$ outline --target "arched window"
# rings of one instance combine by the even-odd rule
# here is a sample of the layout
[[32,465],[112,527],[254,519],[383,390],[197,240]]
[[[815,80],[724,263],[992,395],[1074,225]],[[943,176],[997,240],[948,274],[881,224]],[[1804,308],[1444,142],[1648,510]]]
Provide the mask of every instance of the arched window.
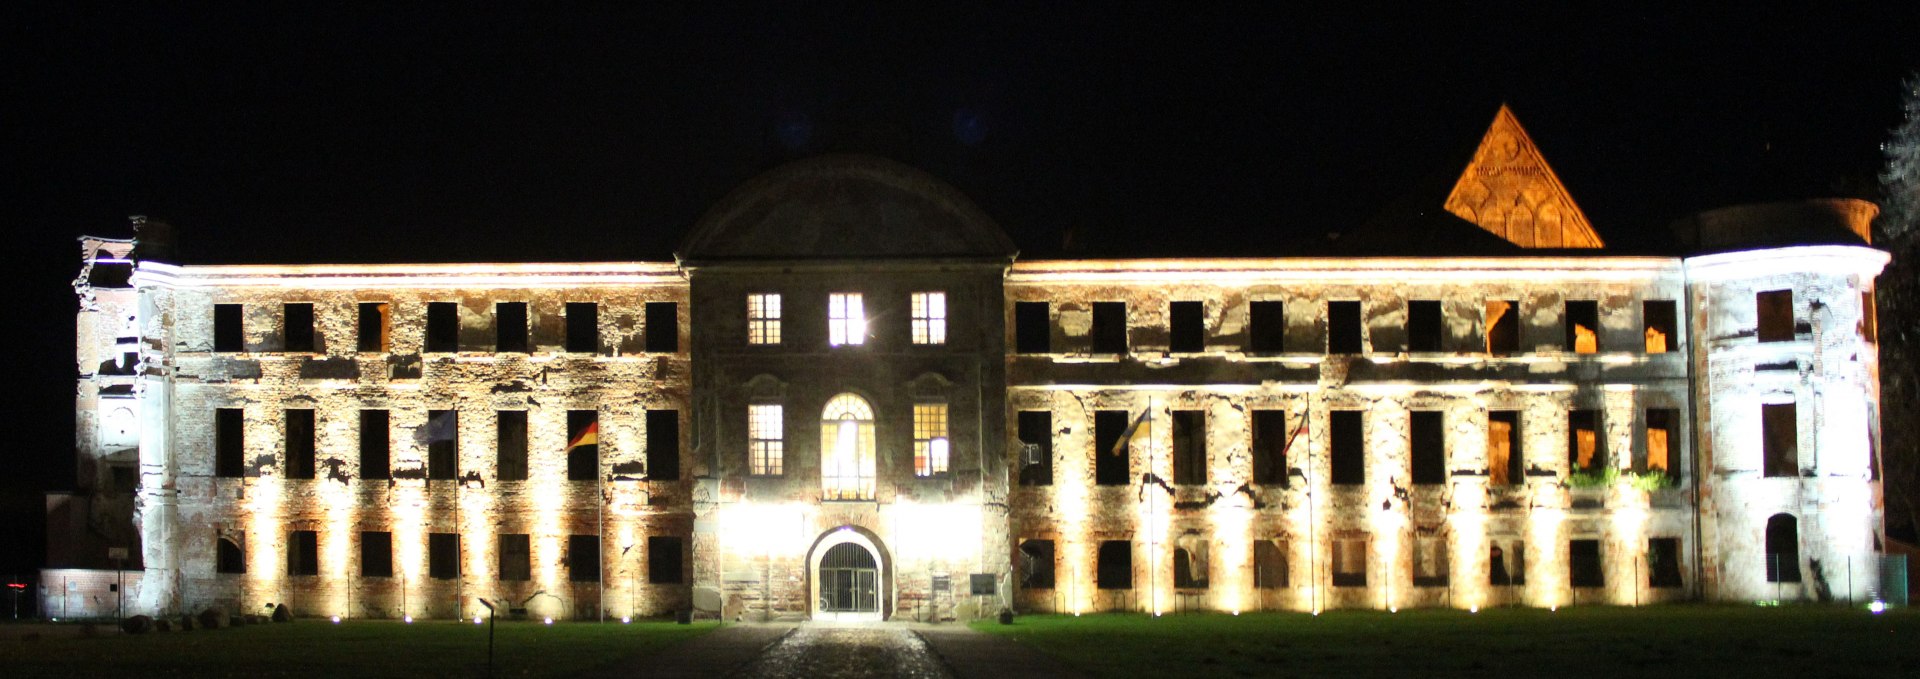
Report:
[[1765,535],[1765,568],[1768,582],[1796,583],[1801,581],[1797,519],[1790,514],[1782,513],[1774,515],[1768,519]]
[[865,399],[850,393],[843,393],[831,399],[823,410],[821,421],[822,443],[821,451],[824,500],[873,500],[876,474],[874,420],[873,410]]

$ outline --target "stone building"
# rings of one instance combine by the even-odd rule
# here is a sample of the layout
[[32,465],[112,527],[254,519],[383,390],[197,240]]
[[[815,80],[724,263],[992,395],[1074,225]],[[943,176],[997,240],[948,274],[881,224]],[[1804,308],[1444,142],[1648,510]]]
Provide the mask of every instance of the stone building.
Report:
[[79,491],[49,497],[53,566],[42,581],[77,608],[98,613],[99,596],[72,595],[68,580],[98,583],[108,548],[126,548],[131,611],[170,612],[286,603],[303,615],[475,617],[486,599],[533,617],[592,619],[682,612],[725,618],[941,619],[1009,606],[1024,611],[1322,609],[1869,598],[1876,595],[1880,522],[1872,284],[1888,257],[1866,245],[1873,206],[1856,200],[1749,206],[1707,212],[1676,224],[1684,255],[1614,254],[1504,107],[1447,194],[1322,250],[1220,259],[1018,259],[1015,244],[970,200],[932,176],[876,157],[830,156],[790,163],[740,186],[696,224],[672,263],[184,266],[168,263],[144,223],[133,241],[83,238],[77,347]]

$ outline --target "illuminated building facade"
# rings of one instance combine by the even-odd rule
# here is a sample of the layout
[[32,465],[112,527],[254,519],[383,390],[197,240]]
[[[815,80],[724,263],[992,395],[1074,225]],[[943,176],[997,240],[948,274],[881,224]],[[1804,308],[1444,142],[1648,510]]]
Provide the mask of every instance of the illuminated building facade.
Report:
[[[792,163],[746,183],[708,212],[670,263],[180,266],[153,260],[128,241],[84,239],[78,326],[80,492],[49,499],[56,566],[96,566],[108,546],[128,546],[134,610],[165,613],[286,603],[302,615],[474,617],[483,597],[536,616],[595,620],[690,610],[705,618],[962,618],[1004,604],[1023,611],[1224,611],[1866,598],[1874,590],[1880,515],[1872,283],[1888,256],[1865,245],[1871,204],[1843,201],[1728,208],[1680,224],[1689,256],[1613,255],[1504,108],[1443,204],[1445,222],[1499,247],[1480,255],[1345,254],[1225,259],[1018,260],[1011,240],[963,195],[928,175],[878,158],[833,156]],[[48,570],[45,583],[88,573]]]

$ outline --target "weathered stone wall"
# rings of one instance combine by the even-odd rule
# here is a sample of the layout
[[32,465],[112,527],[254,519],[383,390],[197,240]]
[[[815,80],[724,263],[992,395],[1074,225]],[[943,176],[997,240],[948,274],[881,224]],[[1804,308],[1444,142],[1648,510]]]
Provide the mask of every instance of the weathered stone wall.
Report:
[[[1876,545],[1883,507],[1874,467],[1874,427],[1879,415],[1877,348],[1862,333],[1863,295],[1886,262],[1887,254],[1860,247],[1824,246],[1751,251],[1689,258],[1696,389],[1695,413],[1702,426],[1700,446],[1704,488],[1701,510],[1707,526],[1709,597],[1721,600],[1859,600],[1874,589]],[[1792,476],[1765,476],[1762,406],[1794,403],[1797,461]],[[1769,582],[1765,533],[1769,518],[1780,513],[1793,517],[1797,523],[1800,582]],[[1776,290],[1792,291],[1792,338],[1782,341],[1759,341],[1756,293]]]
[[[1009,423],[1023,410],[1049,410],[1054,422],[1052,486],[1016,486],[1010,499],[1015,537],[1055,540],[1056,585],[1019,592],[1023,607],[1044,610],[1137,610],[1451,606],[1671,600],[1689,596],[1693,542],[1685,437],[1677,437],[1672,471],[1682,485],[1645,494],[1622,482],[1601,489],[1568,489],[1567,410],[1601,409],[1606,463],[1627,471],[1644,445],[1644,408],[1681,408],[1687,401],[1686,363],[1681,353],[1646,354],[1640,308],[1645,300],[1681,300],[1679,262],[1667,259],[1414,261],[1035,262],[1016,264],[1008,283],[1009,304],[1034,300],[1051,304],[1053,353],[1009,358]],[[1156,426],[1129,446],[1130,484],[1096,486],[1093,411],[1125,410],[1131,420],[1150,406]],[[1286,411],[1291,430],[1306,416],[1305,431],[1287,454],[1288,484],[1252,484],[1249,413],[1259,408]],[[1203,484],[1142,487],[1144,474],[1172,480],[1170,410],[1205,411],[1207,475]],[[1487,412],[1521,410],[1527,481],[1509,488],[1488,488]],[[1355,487],[1329,484],[1329,410],[1363,411],[1366,482]],[[1441,410],[1446,437],[1446,484],[1412,485],[1409,464],[1409,411]],[[1250,300],[1284,300],[1287,322],[1284,352],[1263,355],[1246,352]],[[1403,352],[1407,300],[1442,301],[1446,329],[1441,352]],[[1365,326],[1361,355],[1326,355],[1328,300],[1360,300]],[[1647,588],[1644,558],[1649,537],[1679,538],[1687,565],[1686,588]],[[1126,302],[1128,352],[1118,356],[1090,354],[1091,304],[1104,301]],[[1486,300],[1519,300],[1521,353],[1493,357],[1484,351]],[[1599,353],[1578,355],[1563,349],[1565,299],[1597,299],[1600,308]],[[1205,352],[1169,354],[1167,311],[1172,300],[1205,304]],[[1102,591],[1094,588],[1100,540],[1133,541],[1133,588]],[[1575,589],[1567,584],[1570,539],[1601,540],[1604,587]],[[1416,536],[1442,537],[1449,575],[1442,584],[1414,585],[1412,552]],[[1366,542],[1366,586],[1333,586],[1331,553],[1340,538]],[[1255,588],[1252,542],[1272,539],[1285,546],[1288,587]],[[1494,588],[1487,583],[1491,543],[1525,550],[1526,585]],[[1174,588],[1174,548],[1210,556],[1195,569],[1208,575],[1205,588]],[[1009,454],[1020,448],[1009,432]]]
[[[152,312],[146,337],[156,369],[141,397],[166,413],[167,430],[151,440],[165,449],[142,468],[145,487],[176,492],[177,517],[162,529],[153,510],[143,511],[150,566],[177,563],[176,592],[148,590],[144,604],[157,610],[193,610],[216,603],[233,610],[284,601],[302,615],[467,617],[479,613],[481,596],[555,618],[663,614],[690,605],[690,583],[648,584],[647,536],[691,537],[689,457],[683,449],[679,479],[652,479],[645,476],[646,410],[678,410],[685,429],[690,408],[685,283],[666,265],[554,266],[547,270],[464,268],[454,280],[434,280],[452,271],[394,269],[318,273],[312,281],[261,283],[259,277],[299,278],[300,272],[263,267],[156,269],[141,290]],[[566,479],[567,410],[595,410],[599,419],[600,472],[592,482]],[[427,480],[425,427],[429,409],[458,411],[458,480]],[[526,410],[529,427],[527,480],[500,480],[496,468],[496,410]],[[316,411],[316,479],[288,479],[284,445],[285,409]],[[361,409],[388,409],[391,479],[367,479],[358,464]],[[236,479],[215,476],[214,413],[222,407],[244,411],[245,472]],[[524,300],[530,309],[530,354],[494,353],[493,303]],[[427,301],[460,302],[463,317],[458,353],[422,353]],[[571,301],[598,302],[601,346],[593,355],[564,353],[564,304]],[[677,303],[680,352],[639,351],[645,302]],[[358,302],[390,302],[391,342],[388,352],[358,352],[355,344]],[[315,352],[282,352],[281,304],[304,301],[315,305]],[[532,578],[523,582],[497,581],[499,533],[530,534]],[[214,304],[244,304],[246,351],[211,353]],[[394,543],[393,577],[360,577],[361,532],[390,531]],[[427,533],[460,535],[460,578],[435,581],[427,572]],[[601,578],[570,579],[569,535],[601,535]],[[317,531],[320,575],[287,576],[289,532]],[[215,574],[216,541],[225,538],[243,546],[246,574]],[[150,538],[164,530],[172,539],[156,546]]]

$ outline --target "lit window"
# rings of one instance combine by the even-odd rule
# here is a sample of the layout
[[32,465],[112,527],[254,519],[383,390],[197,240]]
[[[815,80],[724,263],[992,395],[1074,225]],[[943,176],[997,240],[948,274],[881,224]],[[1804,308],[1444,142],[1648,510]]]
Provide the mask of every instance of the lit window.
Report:
[[947,473],[949,463],[948,414],[946,404],[915,404],[914,409],[914,463],[916,476],[928,476]]
[[830,399],[821,416],[822,434],[821,463],[824,500],[870,500],[874,499],[876,460],[873,410],[865,400],[855,394],[845,393]]
[[831,346],[858,345],[863,344],[866,334],[866,323],[862,295],[858,293],[834,293],[830,295],[829,314],[829,341]]
[[749,409],[750,461],[750,473],[756,475],[778,475],[783,473],[783,428],[782,405],[751,405]]
[[911,294],[912,330],[912,343],[921,345],[945,344],[946,336],[946,301],[944,292],[923,292]]
[[781,306],[781,296],[777,294],[750,294],[747,299],[748,329],[748,343],[756,345],[773,345],[782,343],[781,326],[782,311]]

